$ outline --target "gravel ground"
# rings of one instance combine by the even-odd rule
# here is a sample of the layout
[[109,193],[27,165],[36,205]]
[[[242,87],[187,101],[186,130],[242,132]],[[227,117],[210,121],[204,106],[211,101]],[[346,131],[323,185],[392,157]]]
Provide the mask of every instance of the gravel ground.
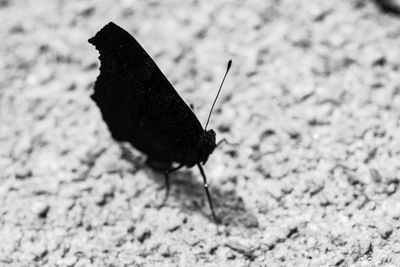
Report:
[[[0,7],[0,171],[0,266],[400,266],[400,194],[399,186],[400,126],[400,20],[395,11],[387,14],[377,1],[335,0],[207,1],[49,1],[0,0]],[[166,206],[160,206],[165,193],[164,176],[146,167],[145,156],[126,144],[118,144],[112,139],[96,105],[90,99],[99,66],[98,52],[86,41],[111,20],[132,33],[154,59],[183,98],[193,105],[199,120],[204,123],[228,60],[232,57],[233,65],[210,123],[217,133],[217,139],[227,138],[233,145],[224,144],[213,153],[205,167],[217,213],[223,222],[218,227],[213,223],[197,168],[183,170],[171,176],[171,193]]]

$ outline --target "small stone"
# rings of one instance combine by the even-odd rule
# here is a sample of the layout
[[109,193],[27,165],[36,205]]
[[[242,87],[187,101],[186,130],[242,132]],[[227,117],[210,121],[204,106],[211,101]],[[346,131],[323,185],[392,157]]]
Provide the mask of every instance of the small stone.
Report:
[[182,222],[182,217],[180,216],[172,216],[164,223],[166,224],[165,227],[169,232],[173,232],[179,229],[183,223]]
[[314,21],[320,22],[322,21],[333,12],[333,9],[329,8],[325,8],[325,9],[320,7],[316,7],[312,9],[311,8],[310,12]]
[[106,184],[99,189],[98,194],[95,201],[97,202],[95,203],[101,206],[105,205],[109,200],[111,198],[114,196],[115,187],[114,186],[110,184]]
[[386,188],[385,192],[387,193],[385,194],[391,195],[397,191],[397,184],[393,183],[390,183]]
[[341,266],[342,264],[343,262],[344,264],[345,259],[343,255],[338,255],[340,256],[336,256],[333,260],[334,262],[334,266]]
[[284,194],[288,194],[292,193],[293,189],[293,185],[288,183],[286,183],[282,186],[281,190]]
[[378,231],[382,238],[387,239],[391,235],[393,231],[393,227],[389,224],[385,222],[377,222],[375,225]]
[[259,222],[256,216],[252,214],[247,214],[246,217],[240,218],[239,221],[247,228],[255,228],[259,227]]
[[385,211],[392,219],[397,220],[400,218],[400,203],[391,203],[387,205],[386,204]]
[[237,256],[233,253],[231,252],[226,254],[226,259],[229,260],[234,260],[236,257]]
[[279,248],[274,249],[273,254],[275,259],[279,260],[280,261],[284,261],[287,254],[287,250],[281,247],[277,247]]
[[[295,97],[297,101],[304,101],[311,97],[314,93],[314,87],[307,84],[305,84],[298,86],[298,87],[293,93],[294,98]],[[302,133],[298,130],[302,128],[293,127],[299,125],[290,125],[290,122],[288,125],[292,126],[285,129],[288,134],[292,139],[296,139],[300,137]]]
[[64,266],[69,267],[75,266],[75,265],[77,261],[77,257],[75,256],[70,256],[65,258],[64,258],[59,262],[60,266]]
[[221,261],[223,261],[229,258],[233,253],[231,249],[225,246],[219,246],[214,252],[217,258]]
[[279,243],[283,242],[294,234],[298,232],[298,229],[296,225],[292,225],[290,226],[283,227],[275,229],[274,229],[270,231],[265,235],[263,239],[263,243],[269,248],[267,249],[272,249]]
[[32,176],[32,171],[29,169],[25,167],[20,167],[22,168],[18,168],[18,169],[15,173],[15,177],[16,179],[20,179],[22,180],[28,178]]
[[165,244],[161,244],[160,248],[159,249],[159,253],[162,255],[160,256],[166,257],[170,257],[172,254],[169,246]]
[[282,239],[283,238],[274,232],[271,232],[266,234],[263,239],[263,243],[270,249],[274,248]]
[[380,62],[381,62],[384,57],[385,59],[385,56],[382,50],[376,49],[376,47],[374,46],[366,46],[364,49],[363,59],[365,62],[366,63],[371,66],[375,66]]
[[46,218],[48,212],[50,208],[50,207],[47,203],[41,202],[35,202],[32,207],[32,212],[38,216],[40,218]]
[[317,241],[312,237],[310,237],[307,241],[307,248],[310,249],[315,248],[316,244],[317,246]]
[[150,238],[151,234],[151,230],[147,227],[140,225],[136,228],[135,233],[135,235],[140,242],[143,243],[146,239]]
[[229,240],[225,245],[235,251],[249,258],[254,258],[253,250],[251,246],[250,245],[245,243],[238,240]]
[[281,189],[282,187],[279,181],[273,180],[267,180],[266,183],[266,189],[269,195],[275,199],[275,200],[279,201],[283,196],[284,195]]
[[392,248],[393,253],[398,254],[400,253],[400,242],[396,241],[398,242],[395,242],[395,243],[391,245],[391,250]]
[[83,10],[80,10],[79,15],[83,16],[84,17],[88,17],[92,16],[95,11],[95,7],[93,6],[87,6],[81,9]]
[[379,172],[377,171],[379,170],[374,169],[370,169],[370,173],[372,181],[376,183],[380,183],[382,182],[382,178]]
[[292,31],[286,36],[289,41],[290,42],[295,46],[306,48],[310,46],[311,43],[310,40],[309,34],[307,30],[301,30],[297,31]]
[[32,247],[32,251],[35,260],[41,260],[48,252],[48,251],[45,244],[43,243],[39,243],[41,244],[33,244]]
[[365,240],[360,240],[360,254],[363,255],[367,254],[368,253],[372,250],[372,244],[370,240],[368,239],[363,239]]

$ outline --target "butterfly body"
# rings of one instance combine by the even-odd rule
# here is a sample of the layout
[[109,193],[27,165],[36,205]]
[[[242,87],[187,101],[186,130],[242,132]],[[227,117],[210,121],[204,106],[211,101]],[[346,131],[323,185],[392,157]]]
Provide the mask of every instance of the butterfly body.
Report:
[[109,128],[114,140],[128,142],[148,156],[153,161],[162,163],[166,166],[175,162],[184,166],[191,167],[200,162],[204,164],[216,146],[214,130],[205,131],[193,112],[178,94],[150,57],[135,39],[123,29],[111,22],[99,31],[89,42],[99,50],[101,63],[100,74],[95,84],[95,90],[92,98],[99,107],[103,117]]

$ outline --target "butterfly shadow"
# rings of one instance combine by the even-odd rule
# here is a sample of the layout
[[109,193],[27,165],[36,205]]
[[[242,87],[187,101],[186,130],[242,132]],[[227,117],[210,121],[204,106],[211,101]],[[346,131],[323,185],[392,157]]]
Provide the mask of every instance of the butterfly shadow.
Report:
[[[198,175],[191,170],[187,169],[183,169],[169,175],[170,179],[170,193],[165,205],[172,205],[171,203],[178,203],[183,212],[188,213],[198,212],[200,213],[211,221],[213,221],[203,184],[200,174]],[[221,224],[249,228],[253,228],[258,227],[258,220],[252,212],[246,209],[243,199],[233,190],[227,190],[221,189],[218,185],[211,183],[209,187],[210,192],[216,214]],[[160,192],[163,196],[166,194],[165,179],[164,173],[153,170],[147,167],[146,172],[151,179],[160,184]]]

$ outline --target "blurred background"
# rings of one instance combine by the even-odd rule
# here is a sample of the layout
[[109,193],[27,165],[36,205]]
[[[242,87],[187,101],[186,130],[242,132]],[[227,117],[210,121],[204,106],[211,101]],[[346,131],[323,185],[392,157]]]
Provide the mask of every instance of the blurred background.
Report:
[[[132,0],[110,1],[44,1],[0,0],[0,265],[19,266],[343,266],[400,266],[399,220],[400,216],[399,172],[400,168],[400,75],[400,32],[399,3],[395,1],[274,0],[268,1],[146,1]],[[98,51],[86,41],[111,20],[132,34],[147,51],[186,102],[193,105],[200,122],[204,124],[229,59],[234,61],[209,125],[217,132],[217,140],[227,138],[233,145],[224,144],[211,155],[205,167],[217,213],[223,222],[218,227],[213,223],[198,170],[183,170],[171,176],[171,195],[165,207],[160,205],[165,194],[163,174],[154,172],[145,165],[145,156],[126,144],[118,144],[112,139],[96,105],[90,98],[99,69]]]

